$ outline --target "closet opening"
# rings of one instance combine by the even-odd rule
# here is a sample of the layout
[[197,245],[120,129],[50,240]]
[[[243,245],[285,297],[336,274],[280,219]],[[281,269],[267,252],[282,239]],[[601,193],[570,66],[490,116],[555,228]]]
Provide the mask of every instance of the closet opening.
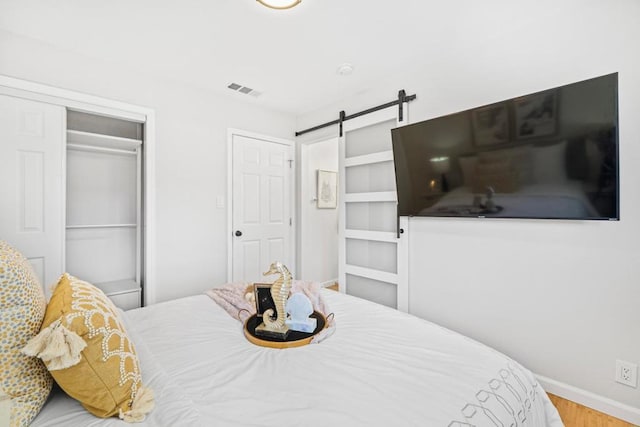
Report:
[[144,228],[143,161],[143,123],[93,114],[67,109],[66,152],[65,261],[66,270],[71,274],[96,285],[119,307],[125,310],[140,307],[144,298],[144,257],[143,232]]

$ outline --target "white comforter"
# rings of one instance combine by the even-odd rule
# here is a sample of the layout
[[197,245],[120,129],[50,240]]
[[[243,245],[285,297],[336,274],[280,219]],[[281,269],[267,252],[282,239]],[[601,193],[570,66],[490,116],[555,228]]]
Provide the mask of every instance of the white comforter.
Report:
[[[496,193],[493,197],[494,203],[502,208],[501,212],[482,214],[490,217],[525,218],[542,218],[577,219],[592,218],[601,216],[588,199],[581,183],[577,181],[567,181],[561,184],[536,184],[525,186],[513,193]],[[433,206],[422,211],[420,215],[477,216],[470,213],[474,197],[480,193],[473,193],[469,187],[459,187],[446,194]],[[486,199],[483,194],[482,199]]]
[[[530,426],[562,426],[557,412],[532,374],[505,355],[463,336],[428,322],[383,306],[330,291],[322,292],[336,316],[336,332],[322,343],[293,349],[279,350],[254,346],[244,338],[240,324],[204,295],[186,298],[127,312],[128,327],[139,352],[144,380],[156,392],[156,407],[143,425],[164,426],[403,426]],[[100,420],[85,412],[77,403],[58,391],[52,397],[34,422],[34,426],[63,426],[125,425],[116,419]]]

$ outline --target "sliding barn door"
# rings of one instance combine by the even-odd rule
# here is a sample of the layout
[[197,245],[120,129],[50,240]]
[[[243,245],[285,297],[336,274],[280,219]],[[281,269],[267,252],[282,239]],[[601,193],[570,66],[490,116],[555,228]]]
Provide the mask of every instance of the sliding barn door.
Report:
[[398,107],[392,107],[345,122],[339,150],[340,178],[339,282],[341,291],[404,311],[408,310],[407,258],[407,236],[399,233],[399,228],[404,226],[397,221],[397,202],[391,136],[391,129],[402,125],[398,120]]

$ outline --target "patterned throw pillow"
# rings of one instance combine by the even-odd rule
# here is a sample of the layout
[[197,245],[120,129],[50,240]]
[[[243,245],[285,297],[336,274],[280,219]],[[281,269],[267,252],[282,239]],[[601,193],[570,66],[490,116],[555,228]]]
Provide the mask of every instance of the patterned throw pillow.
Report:
[[98,288],[65,273],[58,283],[49,302],[40,334],[31,340],[23,351],[42,359],[58,384],[68,395],[81,402],[88,411],[99,417],[108,417],[116,415],[128,422],[140,422],[153,408],[153,393],[142,385],[139,363],[134,346],[127,334],[117,309],[108,297]]
[[37,415],[49,395],[52,385],[52,379],[41,360],[23,355],[19,350],[38,333],[45,313],[46,302],[41,285],[31,266],[24,256],[5,242],[0,241],[0,426],[26,426]]

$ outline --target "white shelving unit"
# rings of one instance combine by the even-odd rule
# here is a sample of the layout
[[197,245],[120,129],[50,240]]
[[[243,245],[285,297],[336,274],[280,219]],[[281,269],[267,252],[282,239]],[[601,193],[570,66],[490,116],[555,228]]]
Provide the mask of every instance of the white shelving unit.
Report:
[[67,133],[66,180],[66,250],[65,265],[68,272],[99,287],[123,310],[141,307],[142,217],[142,172],[142,140],[77,130],[69,129]]
[[140,287],[137,281],[132,279],[123,279],[125,280],[120,280],[108,282],[103,282],[97,285],[103,290],[103,292],[111,298],[115,305],[125,310],[136,308],[140,307]]

